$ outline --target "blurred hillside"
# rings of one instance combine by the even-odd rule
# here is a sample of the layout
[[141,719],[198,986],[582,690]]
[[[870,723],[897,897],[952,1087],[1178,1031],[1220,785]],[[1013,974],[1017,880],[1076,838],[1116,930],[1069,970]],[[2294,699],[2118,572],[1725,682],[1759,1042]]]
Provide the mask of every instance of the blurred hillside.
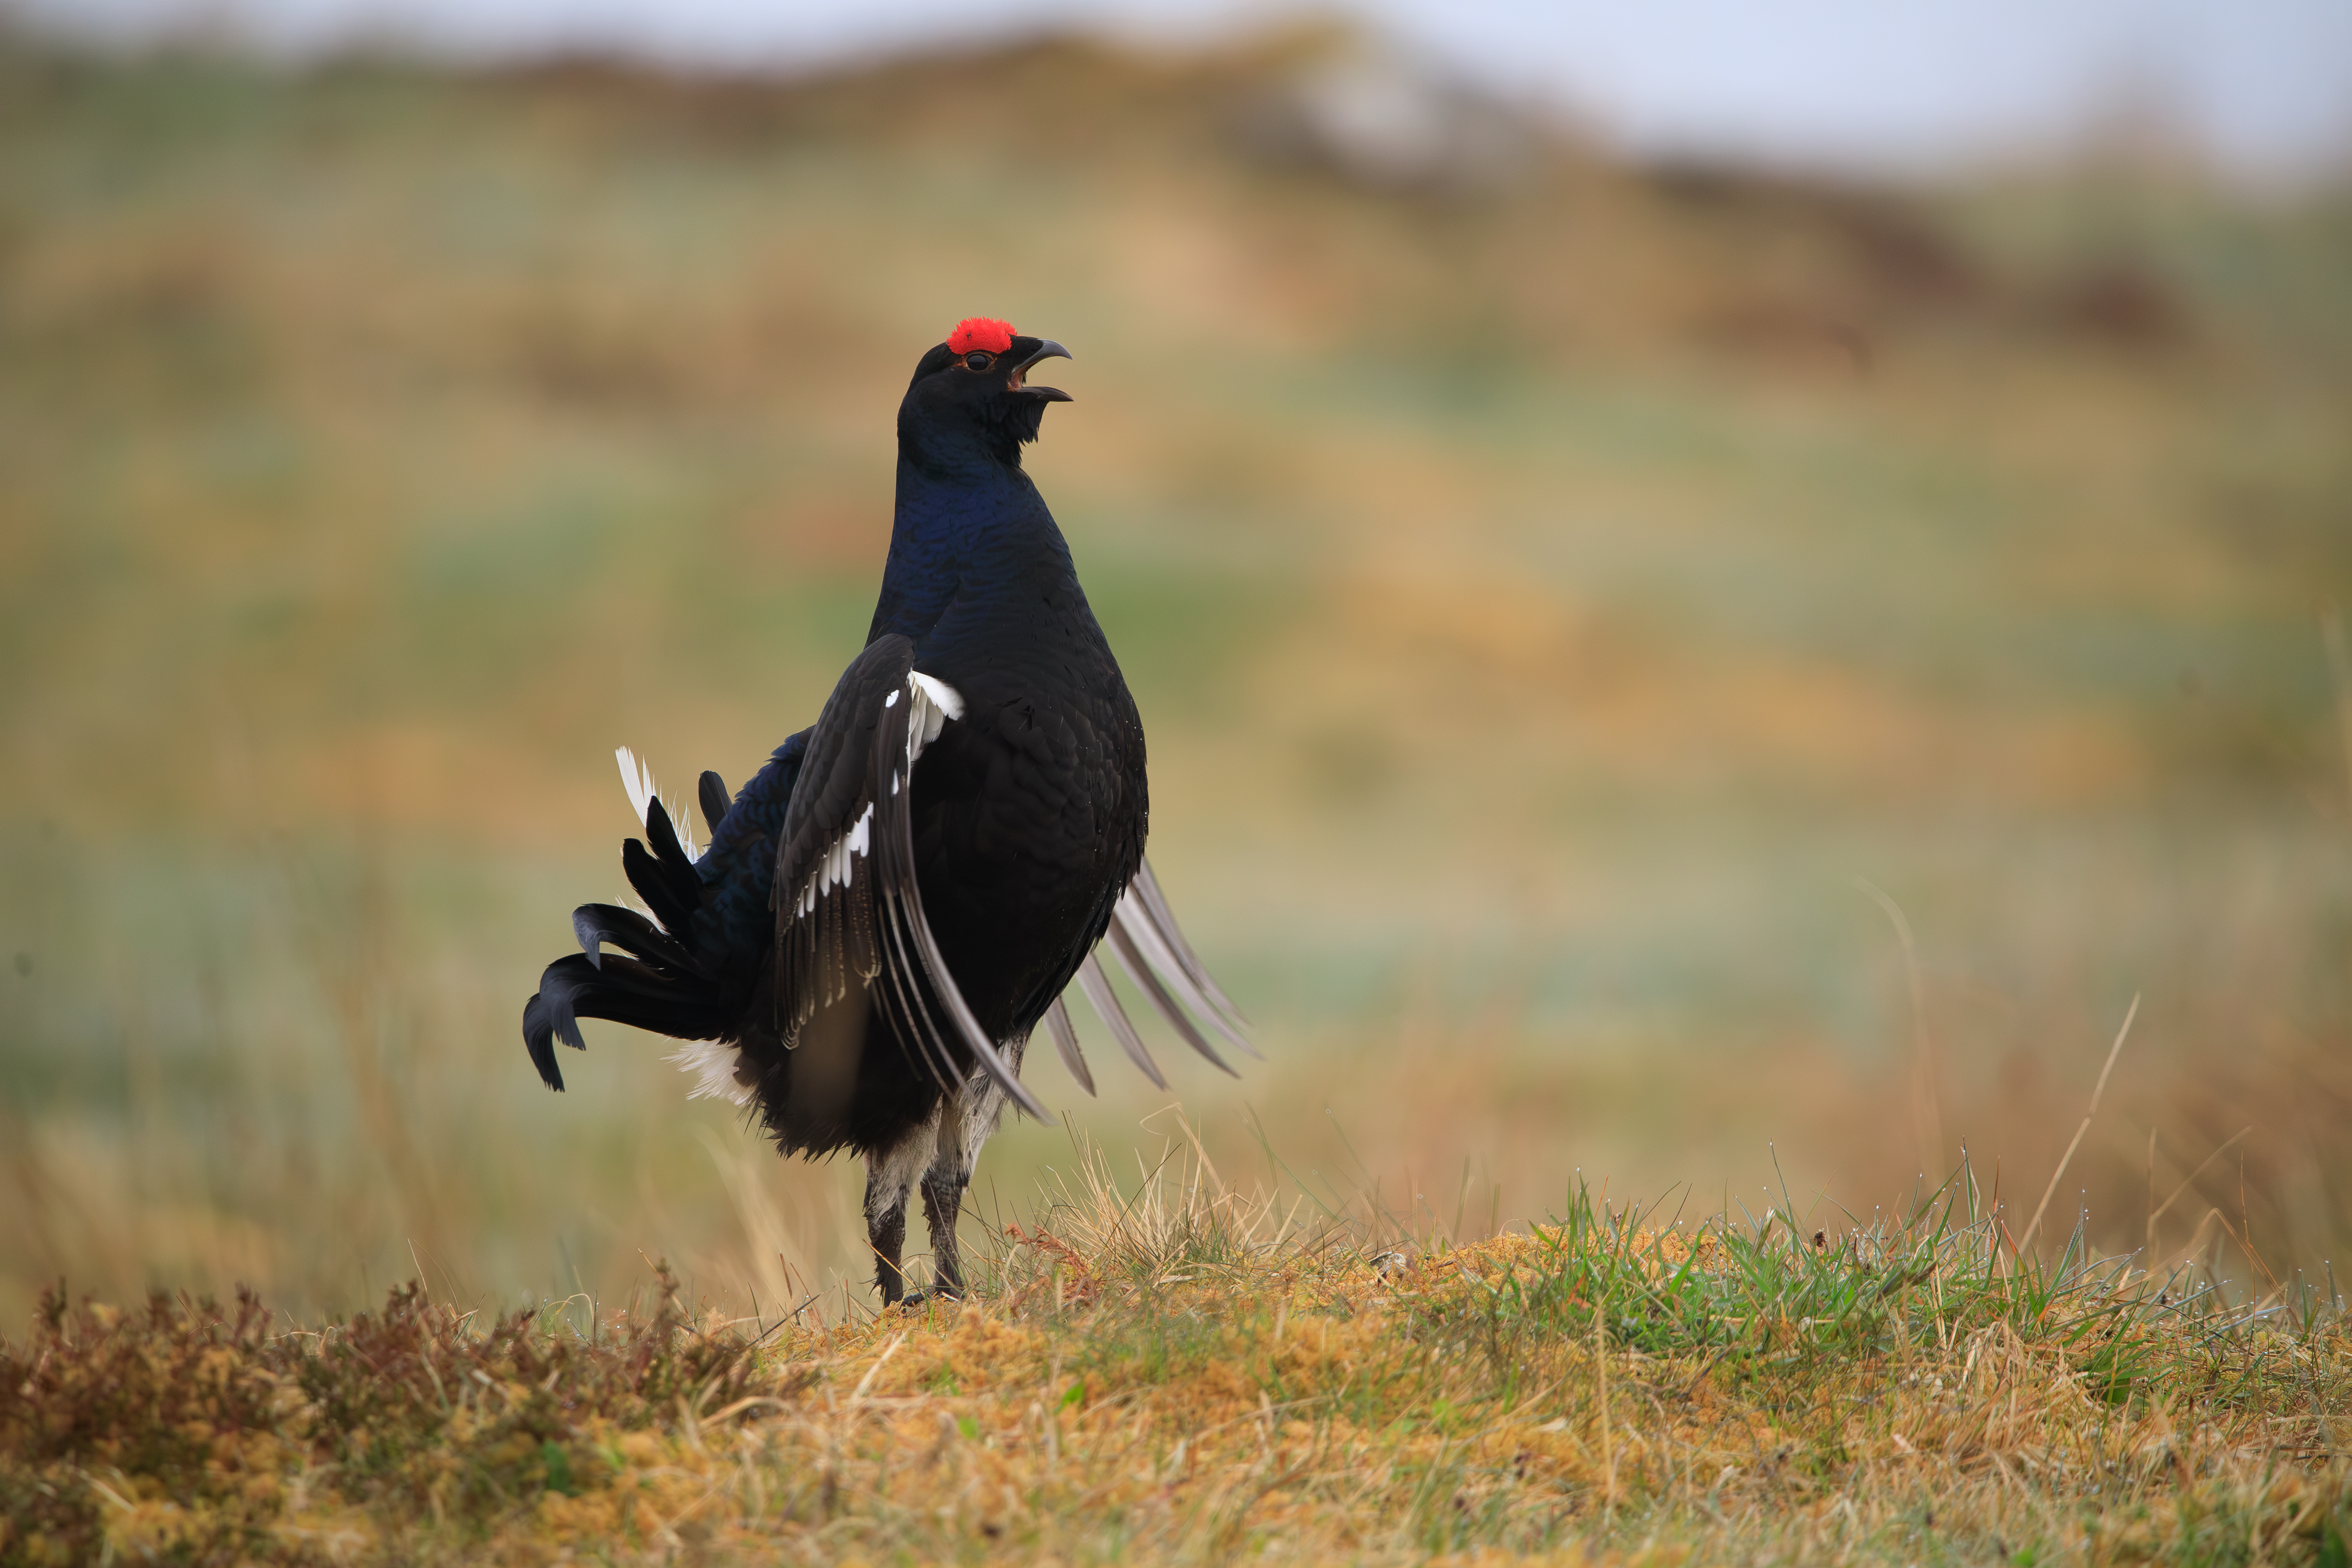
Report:
[[[2073,1132],[2128,999],[2146,997],[2100,1116],[2053,1208],[2129,1242],[2184,1180],[2154,1232],[2161,1251],[2251,1233],[2268,1258],[2309,1262],[2352,1230],[2352,679],[2322,634],[2352,584],[2352,198],[2260,205],[2149,169],[1913,194],[1807,185],[1704,169],[1628,169],[1341,37],[1309,33],[1216,56],[1153,58],[1061,42],[799,81],[671,79],[587,62],[467,76],[359,59],[293,75],[205,57],[105,61],[0,48],[0,1322],[58,1273],[100,1293],[252,1279],[296,1310],[352,1305],[412,1268],[473,1299],[625,1289],[646,1253],[673,1257],[704,1291],[803,1294],[858,1263],[852,1169],[782,1165],[627,1030],[600,1028],[560,1100],[529,1073],[513,1021],[576,902],[618,890],[615,743],[646,752],[673,792],[706,765],[739,780],[814,710],[862,633],[888,534],[894,405],[915,358],[963,314],[998,313],[1076,352],[1032,470],[1055,508],[1151,728],[1156,860],[1201,951],[1262,1026],[1271,1062],[1236,1084],[1179,1067],[1184,1110],[1231,1176],[1267,1173],[1243,1108],[1300,1177],[1469,1222],[1539,1216],[1580,1169],[1646,1196],[1686,1180],[1707,1206],[1774,1177],[1866,1211],[1968,1150],[2028,1212]],[[1115,1062],[1097,1105],[1040,1060],[1041,1094],[1111,1148],[1156,1149],[1173,1126]],[[992,1145],[980,1190],[1018,1205],[1067,1135],[1022,1128]],[[1894,925],[1857,877],[1893,899],[1916,943],[1919,1020]]]

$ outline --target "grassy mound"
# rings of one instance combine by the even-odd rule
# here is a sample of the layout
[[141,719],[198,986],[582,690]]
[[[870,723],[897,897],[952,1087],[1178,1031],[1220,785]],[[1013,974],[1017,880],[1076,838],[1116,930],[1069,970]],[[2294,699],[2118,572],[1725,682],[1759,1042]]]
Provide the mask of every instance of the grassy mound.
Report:
[[2352,1468],[2344,1462],[2352,1336],[2336,1304],[2284,1292],[2237,1302],[2198,1277],[2156,1279],[2071,1245],[2054,1267],[2018,1253],[1965,1169],[1902,1221],[1842,1229],[1730,1215],[1684,1226],[1580,1194],[1557,1223],[1464,1247],[1377,1240],[1394,1232],[1223,1192],[1201,1166],[1121,1192],[1097,1160],[1029,1223],[1004,1227],[972,1300],[877,1318],[695,1321],[661,1268],[646,1310],[469,1314],[403,1288],[377,1312],[317,1331],[282,1331],[249,1294],[233,1309],[158,1297],[140,1314],[49,1297],[26,1339],[0,1350],[0,1562],[572,1560],[1163,1561],[1265,1555],[1376,1562],[1553,1552],[1584,1556],[2343,1563],[2352,1523]]

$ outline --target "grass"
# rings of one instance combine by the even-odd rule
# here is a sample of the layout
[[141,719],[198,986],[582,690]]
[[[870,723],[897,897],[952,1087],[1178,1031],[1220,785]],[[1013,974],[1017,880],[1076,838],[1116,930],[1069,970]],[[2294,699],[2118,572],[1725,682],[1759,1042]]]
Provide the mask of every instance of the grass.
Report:
[[1084,1150],[1066,1180],[995,1234],[971,1299],[882,1317],[770,1309],[751,1321],[690,1313],[669,1270],[656,1269],[623,1309],[584,1301],[499,1317],[400,1288],[379,1311],[309,1330],[283,1322],[249,1294],[231,1309],[158,1295],[143,1313],[47,1298],[29,1336],[0,1352],[0,1563],[512,1561],[1116,1562],[1517,1560],[2342,1563],[2352,1531],[2352,1325],[2326,1291],[2229,1292],[2191,1265],[2149,1273],[2141,1258],[2096,1255],[2079,1231],[2051,1264],[2018,1251],[1967,1167],[1890,1219],[1719,1214],[1694,1222],[1580,1190],[1543,1226],[1457,1245],[1361,1200],[1341,1214],[1292,1187],[1288,1203],[1230,1192],[1190,1152],[1122,1183]]

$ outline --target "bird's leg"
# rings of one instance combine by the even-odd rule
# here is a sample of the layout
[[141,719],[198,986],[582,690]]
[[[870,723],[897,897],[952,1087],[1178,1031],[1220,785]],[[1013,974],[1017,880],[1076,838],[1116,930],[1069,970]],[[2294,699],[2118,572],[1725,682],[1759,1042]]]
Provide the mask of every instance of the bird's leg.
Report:
[[902,1256],[907,1223],[907,1200],[915,1177],[933,1142],[935,1122],[926,1122],[897,1145],[867,1158],[868,1174],[865,1203],[871,1247],[877,1261],[876,1285],[886,1308],[898,1302],[905,1293]]
[[879,1167],[870,1164],[866,1201],[870,1245],[877,1260],[876,1285],[886,1307],[896,1303],[902,1297],[904,1287],[901,1262],[906,1228],[905,1192],[889,1194],[882,1185]]
[[934,1259],[932,1295],[961,1300],[964,1290],[956,1226],[967,1182],[961,1175],[948,1176],[927,1173],[922,1184],[924,1207],[931,1237]]
[[966,1106],[982,1089],[977,1084],[967,1084],[942,1106],[934,1155],[921,1180],[923,1201],[934,1260],[932,1295],[961,1299],[964,1291],[957,1226],[976,1147],[968,1155],[965,1148]]
[[[982,1146],[998,1126],[1006,1096],[992,1078],[976,1074],[942,1105],[933,1159],[923,1178],[923,1198],[934,1257],[934,1294],[961,1298],[964,1290],[956,1226],[964,1196]],[[1026,1040],[1014,1040],[1000,1047],[1007,1063],[1018,1072]]]

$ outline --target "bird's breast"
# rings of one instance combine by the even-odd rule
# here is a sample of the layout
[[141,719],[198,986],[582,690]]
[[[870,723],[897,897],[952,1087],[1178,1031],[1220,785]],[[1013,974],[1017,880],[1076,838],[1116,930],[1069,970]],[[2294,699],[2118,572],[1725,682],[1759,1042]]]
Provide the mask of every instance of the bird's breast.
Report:
[[1122,680],[1092,682],[1058,679],[1061,671],[1006,665],[942,674],[963,698],[964,710],[923,753],[915,779],[918,829],[936,834],[940,848],[976,874],[987,866],[1024,879],[1061,872],[1087,886],[1071,889],[1091,896],[1106,874],[1125,875],[1121,846],[1141,817],[1145,787],[1139,721]]

